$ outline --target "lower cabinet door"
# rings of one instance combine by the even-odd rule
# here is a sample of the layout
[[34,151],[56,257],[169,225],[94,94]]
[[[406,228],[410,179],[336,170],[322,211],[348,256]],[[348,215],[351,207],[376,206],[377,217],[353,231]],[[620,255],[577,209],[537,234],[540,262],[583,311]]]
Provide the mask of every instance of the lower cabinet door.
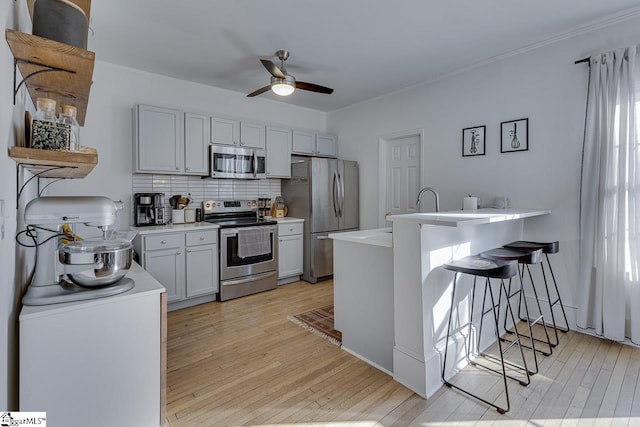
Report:
[[185,257],[181,248],[175,249],[162,250],[145,252],[144,268],[157,280],[166,288],[167,296],[167,302],[172,302],[179,301],[185,298],[184,292],[185,284]]
[[278,251],[279,263],[278,278],[284,278],[302,274],[303,270],[303,239],[302,235],[292,235],[279,237],[279,244]]
[[203,245],[190,247],[186,248],[186,297],[189,298],[218,292],[219,285],[218,278],[218,262],[217,245]]

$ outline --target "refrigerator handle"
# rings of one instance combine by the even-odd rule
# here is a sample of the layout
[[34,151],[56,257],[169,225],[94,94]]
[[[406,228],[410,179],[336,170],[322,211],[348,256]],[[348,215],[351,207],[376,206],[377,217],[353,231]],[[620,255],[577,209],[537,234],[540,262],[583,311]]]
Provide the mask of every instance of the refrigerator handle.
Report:
[[343,215],[344,204],[345,198],[345,189],[344,182],[343,178],[341,174],[338,174],[339,181],[340,187],[340,204],[339,213],[342,218]]
[[336,217],[339,217],[339,195],[338,182],[339,176],[337,171],[338,170],[334,171],[333,182],[333,207],[334,213]]

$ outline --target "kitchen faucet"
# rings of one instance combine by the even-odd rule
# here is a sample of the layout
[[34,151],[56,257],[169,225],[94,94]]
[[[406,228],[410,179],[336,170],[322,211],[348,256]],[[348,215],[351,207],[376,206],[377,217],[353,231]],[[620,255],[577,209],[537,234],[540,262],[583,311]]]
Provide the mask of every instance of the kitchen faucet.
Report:
[[437,191],[434,188],[430,187],[426,187],[422,189],[419,192],[416,203],[417,208],[420,204],[422,195],[425,191],[429,191],[433,193],[435,197],[435,208],[436,212],[439,212],[439,195]]

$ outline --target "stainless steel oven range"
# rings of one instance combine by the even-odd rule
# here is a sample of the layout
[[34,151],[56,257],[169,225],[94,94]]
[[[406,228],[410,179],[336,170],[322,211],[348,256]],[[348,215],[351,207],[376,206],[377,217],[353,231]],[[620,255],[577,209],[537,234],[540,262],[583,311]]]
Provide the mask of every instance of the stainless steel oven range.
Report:
[[223,301],[255,293],[277,288],[278,246],[277,222],[258,217],[257,204],[255,200],[204,201],[204,220],[219,225],[219,245],[220,291],[218,295],[219,300]]

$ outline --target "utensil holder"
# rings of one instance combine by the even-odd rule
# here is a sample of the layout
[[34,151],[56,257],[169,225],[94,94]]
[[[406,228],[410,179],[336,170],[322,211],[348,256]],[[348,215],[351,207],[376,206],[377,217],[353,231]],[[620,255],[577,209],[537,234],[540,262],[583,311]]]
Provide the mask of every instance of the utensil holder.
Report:
[[185,222],[185,211],[182,209],[173,209],[172,212],[172,223],[176,224],[180,224]]

